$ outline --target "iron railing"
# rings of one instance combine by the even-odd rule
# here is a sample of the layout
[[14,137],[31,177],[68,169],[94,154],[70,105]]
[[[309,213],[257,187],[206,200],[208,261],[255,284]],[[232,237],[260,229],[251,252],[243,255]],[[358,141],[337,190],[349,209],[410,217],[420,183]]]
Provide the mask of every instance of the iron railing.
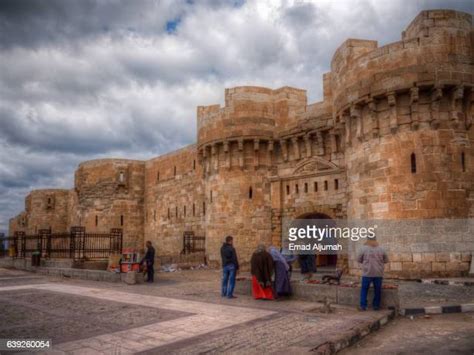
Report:
[[190,254],[196,252],[204,252],[205,250],[205,236],[198,236],[194,235],[194,232],[190,231],[185,231],[183,234],[183,249],[181,253],[184,254]]
[[35,252],[39,251],[43,257],[50,258],[68,258],[76,260],[105,259],[113,254],[122,252],[123,236],[121,229],[113,229],[108,233],[86,233],[84,227],[72,227],[70,233],[53,233],[49,230],[41,230],[35,235],[26,235],[21,232],[16,232],[14,236],[6,237],[0,239],[0,257],[4,257],[8,256],[20,258],[30,257]]

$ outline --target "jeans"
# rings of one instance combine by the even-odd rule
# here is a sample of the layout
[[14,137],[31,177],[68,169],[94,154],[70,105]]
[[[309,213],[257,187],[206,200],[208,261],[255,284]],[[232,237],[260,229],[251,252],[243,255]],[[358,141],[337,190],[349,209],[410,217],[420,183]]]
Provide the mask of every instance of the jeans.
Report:
[[236,268],[234,264],[229,264],[223,267],[223,274],[222,285],[221,296],[224,297],[232,298],[235,285],[236,277]]
[[373,309],[376,310],[380,309],[381,297],[382,283],[383,277],[367,277],[363,276],[362,281],[360,299],[360,308],[367,309],[367,296],[369,288],[371,283],[373,283],[374,287]]
[[152,261],[146,261],[147,271],[147,282],[153,282],[154,280],[154,262]]

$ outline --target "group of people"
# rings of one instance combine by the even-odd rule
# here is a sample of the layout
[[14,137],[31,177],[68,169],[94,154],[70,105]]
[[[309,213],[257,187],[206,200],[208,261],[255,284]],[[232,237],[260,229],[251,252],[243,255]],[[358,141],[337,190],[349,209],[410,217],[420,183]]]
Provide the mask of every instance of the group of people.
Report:
[[[266,247],[261,243],[251,257],[252,294],[255,299],[272,300],[284,296],[290,296],[292,292],[290,282],[293,262],[298,259],[304,278],[309,279],[316,270],[315,255],[301,255],[297,257],[288,253],[284,253],[275,246]],[[370,285],[374,284],[374,297],[372,306],[374,310],[380,309],[384,264],[388,263],[388,257],[384,250],[374,238],[368,240],[358,254],[357,259],[362,267],[362,277],[359,309],[363,311],[367,310],[367,296]],[[233,245],[233,236],[227,236],[221,250],[223,273],[221,293],[221,297],[236,298],[233,294],[239,265],[236,251]]]
[[[252,294],[255,299],[273,300],[279,297],[290,296],[292,292],[290,282],[292,270],[292,264],[298,259],[303,277],[309,280],[316,271],[315,256],[310,254],[296,256],[283,252],[275,246],[266,247],[261,243],[251,257]],[[359,252],[357,259],[362,267],[362,277],[359,309],[364,312],[367,308],[367,296],[370,285],[374,284],[374,297],[372,306],[374,310],[380,309],[384,264],[388,263],[388,258],[385,251],[374,238],[368,240]],[[221,248],[221,254],[223,273],[221,291],[221,297],[236,298],[233,294],[237,275],[239,268],[239,264],[236,251],[233,245],[233,236],[227,236]],[[146,242],[147,251],[140,264],[146,264],[147,281],[152,283],[154,279],[154,268],[155,250],[151,242]]]
[[[292,291],[290,282],[293,262],[297,260],[296,256],[287,253],[283,253],[279,248],[272,246],[267,248],[262,244],[257,247],[251,258],[252,294],[255,299],[265,299],[272,300],[277,298],[291,295]],[[221,253],[223,272],[221,295],[222,297],[235,298],[233,294],[236,276],[239,266],[236,252],[233,246],[233,236],[227,236],[224,243],[221,248]],[[314,255],[300,255],[299,260],[301,267],[301,271],[307,278],[311,278],[312,273],[316,271]]]

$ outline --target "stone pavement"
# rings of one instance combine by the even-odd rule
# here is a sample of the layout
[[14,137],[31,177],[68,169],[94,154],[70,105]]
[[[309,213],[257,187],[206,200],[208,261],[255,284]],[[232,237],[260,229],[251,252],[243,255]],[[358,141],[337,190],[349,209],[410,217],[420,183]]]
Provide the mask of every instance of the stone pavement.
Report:
[[[276,352],[305,352],[325,344],[336,336],[358,329],[368,329],[381,319],[387,319],[386,312],[360,312],[338,306],[333,314],[324,314],[312,311],[318,304],[300,301],[257,302],[249,297],[242,297],[232,300],[222,299],[217,292],[219,272],[184,272],[180,274],[158,275],[158,282],[153,285],[141,285],[107,284],[96,282],[42,277],[32,282],[26,276],[31,274],[0,270],[0,299],[3,309],[8,309],[1,334],[15,336],[20,330],[25,336],[52,337],[54,353],[92,353],[121,354],[142,352],[147,353],[195,353],[210,352],[214,353],[231,352],[235,353]],[[36,321],[39,326],[31,327]],[[55,330],[52,334],[49,329]]]
[[474,313],[461,313],[459,314],[451,314],[423,317],[415,317],[409,318],[401,317],[396,319],[377,332],[369,335],[358,343],[357,345],[342,351],[341,355],[391,354],[403,355],[420,354],[474,354]]

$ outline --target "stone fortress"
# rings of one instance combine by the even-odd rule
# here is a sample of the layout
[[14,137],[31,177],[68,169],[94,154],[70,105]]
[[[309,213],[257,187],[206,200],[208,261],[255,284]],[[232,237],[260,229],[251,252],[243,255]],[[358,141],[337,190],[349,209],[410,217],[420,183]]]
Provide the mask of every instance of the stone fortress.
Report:
[[[240,259],[245,265],[258,243],[280,245],[283,219],[309,216],[339,219],[399,219],[474,218],[474,132],[472,125],[474,110],[474,37],[471,14],[447,10],[422,11],[403,32],[401,41],[379,47],[374,40],[347,39],[336,51],[331,62],[331,71],[323,76],[324,101],[308,104],[305,90],[288,87],[273,89],[249,86],[225,89],[225,106],[214,105],[197,108],[197,143],[148,161],[117,159],[94,160],[80,164],[75,174],[75,185],[73,190],[34,190],[26,197],[26,210],[10,221],[10,234],[21,230],[31,235],[43,228],[52,228],[53,232],[67,231],[72,226],[85,226],[87,231],[107,232],[111,228],[123,228],[125,245],[143,248],[145,240],[151,240],[156,247],[158,259],[177,260],[183,248],[183,233],[187,231],[206,237],[205,254],[210,263],[219,263],[219,250],[225,235],[233,235]],[[429,239],[423,251],[389,252],[388,275],[397,277],[456,276],[467,273],[474,248],[474,242],[455,243],[446,235],[446,249],[430,249]],[[353,255],[338,258],[337,262],[356,274],[357,264]],[[318,264],[335,264],[335,258],[319,256]]]

